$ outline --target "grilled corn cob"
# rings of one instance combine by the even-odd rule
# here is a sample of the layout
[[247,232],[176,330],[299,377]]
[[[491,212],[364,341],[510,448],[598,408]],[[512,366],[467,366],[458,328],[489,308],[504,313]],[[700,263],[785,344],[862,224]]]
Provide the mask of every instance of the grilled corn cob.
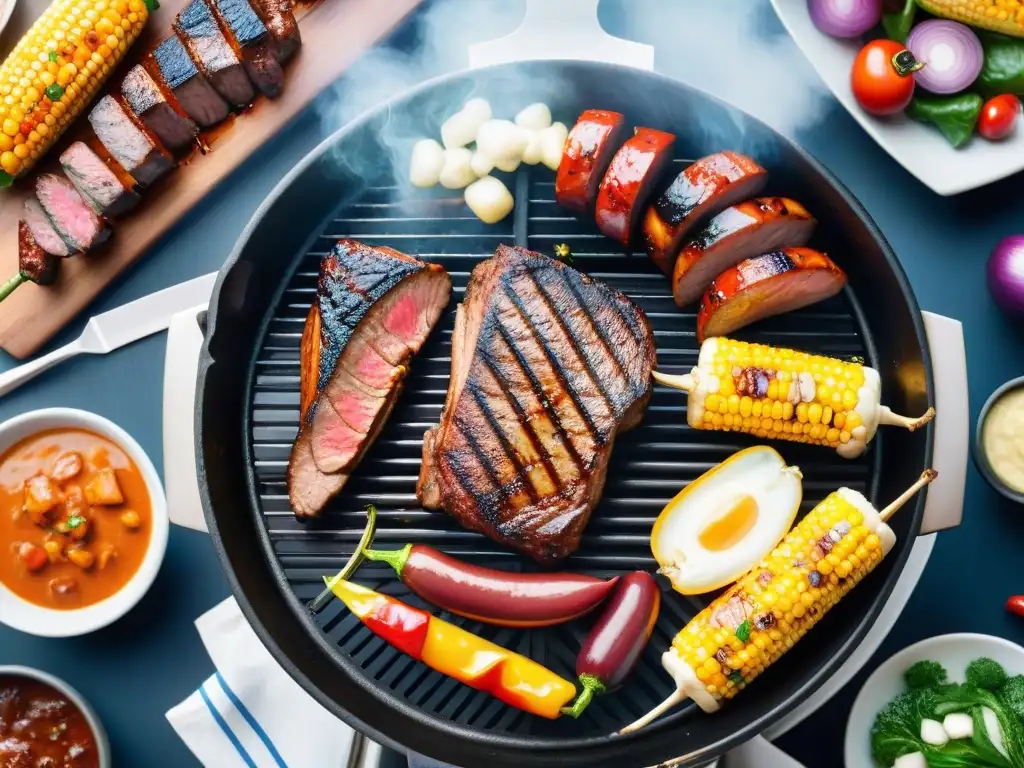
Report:
[[7,186],[31,168],[96,94],[103,82],[139,35],[155,4],[154,0],[55,0],[20,41],[0,67],[0,186]]
[[969,25],[1017,37],[1024,37],[1024,3],[1020,0],[917,0],[917,4],[929,13]]
[[731,699],[803,637],[834,605],[885,557],[897,540],[886,521],[921,488],[938,476],[933,470],[926,470],[915,484],[879,513],[861,493],[842,487],[817,505],[762,562],[689,622],[662,657],[663,666],[676,682],[676,691],[655,709],[623,730],[623,734],[642,727],[682,701],[690,698],[706,712],[716,712],[724,700]]
[[687,421],[695,429],[739,431],[763,438],[775,438],[832,447],[845,459],[860,456],[874,436],[879,425],[896,425],[913,430],[927,423],[935,414],[931,407],[921,418],[913,419],[895,414],[880,403],[881,381],[877,371],[864,365],[787,349],[715,337],[707,340],[701,346],[697,365],[687,375],[675,376],[654,372],[654,378],[662,384],[687,391],[689,395]]

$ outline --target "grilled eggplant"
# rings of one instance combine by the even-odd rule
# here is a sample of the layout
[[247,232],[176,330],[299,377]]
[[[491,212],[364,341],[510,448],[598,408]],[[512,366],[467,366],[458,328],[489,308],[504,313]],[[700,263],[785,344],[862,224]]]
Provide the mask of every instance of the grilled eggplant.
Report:
[[230,110],[227,103],[210,84],[191,59],[183,44],[176,36],[172,35],[161,43],[145,61],[144,65],[151,75],[163,82],[187,114],[202,128],[208,128],[226,120]]
[[697,318],[697,341],[702,344],[706,338],[729,335],[735,330],[762,319],[794,310],[826,299],[838,293],[848,282],[845,273],[824,254],[809,248],[784,249],[745,260],[724,272],[714,280],[702,299]]
[[270,98],[276,98],[280,93],[284,83],[284,72],[272,50],[272,44],[266,27],[247,0],[210,0],[210,5],[220,24],[225,37],[233,47],[236,55],[242,62],[248,77],[260,92]]
[[144,186],[151,185],[174,167],[174,162],[170,155],[152,139],[134,122],[118,100],[108,94],[98,101],[89,114],[89,121],[96,136],[111,155],[138,183]]
[[673,277],[673,294],[677,305],[682,307],[700,298],[714,277],[743,260],[781,248],[806,245],[814,230],[817,222],[800,203],[786,198],[764,197],[746,201],[728,208],[713,218],[684,245],[675,262]]
[[732,204],[758,194],[767,181],[767,171],[750,158],[738,153],[726,151],[704,157],[686,168],[657,199],[645,213],[643,224],[643,236],[648,253],[653,261],[668,275],[672,275],[676,256],[683,239],[690,230],[704,218],[715,214]]
[[56,231],[72,251],[86,251],[101,244],[109,238],[110,232],[101,218],[79,193],[71,182],[62,176],[55,174],[42,174],[37,178],[35,187],[36,197]]
[[301,342],[301,389],[299,433],[289,461],[288,482],[291,505],[297,517],[318,516],[330,498],[339,492],[384,424],[400,392],[409,360],[420,348],[448,302],[452,285],[446,272],[439,266],[426,264],[388,248],[375,248],[344,239],[322,260],[317,295],[306,321]]
[[25,199],[23,207],[23,221],[30,231],[37,244],[46,252],[54,256],[63,258],[71,256],[73,251],[58,233],[37,199],[33,195]]
[[640,127],[615,154],[599,188],[595,213],[598,226],[603,233],[625,245],[629,244],[636,224],[663,168],[670,161],[675,138],[673,134],[647,128]]
[[193,146],[198,132],[195,122],[187,116],[178,113],[167,101],[157,83],[142,65],[135,65],[126,75],[121,87],[121,92],[126,104],[131,110],[168,150],[174,153],[180,153]]
[[593,210],[600,184],[616,151],[623,141],[626,131],[625,117],[621,113],[603,110],[586,110],[580,116],[568,136],[556,176],[555,193],[557,204],[579,213]]
[[559,560],[576,550],[592,509],[600,498],[615,436],[640,422],[651,392],[651,372],[655,362],[654,336],[643,312],[624,296],[600,282],[541,254],[501,245],[493,258],[476,265],[456,316],[449,387],[440,423],[425,434],[417,497],[426,508],[445,510],[462,524],[544,562]]
[[290,0],[253,0],[254,7],[267,28],[271,38],[272,50],[279,63],[283,64],[293,56],[301,44],[301,39],[298,25],[293,13]]
[[125,214],[139,202],[140,196],[118,176],[95,152],[82,142],[75,142],[61,154],[60,161],[65,173],[82,196],[99,215],[114,217]]
[[248,106],[253,100],[255,93],[238,57],[226,40],[205,0],[192,0],[178,15],[174,23],[174,28],[180,39],[191,54],[194,61],[214,87],[229,104],[238,109]]

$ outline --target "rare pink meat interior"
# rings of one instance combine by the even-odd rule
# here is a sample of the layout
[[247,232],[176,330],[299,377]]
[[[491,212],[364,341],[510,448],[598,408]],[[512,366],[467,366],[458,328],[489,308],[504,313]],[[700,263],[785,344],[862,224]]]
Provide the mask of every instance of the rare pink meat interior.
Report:
[[419,350],[449,302],[451,279],[441,267],[419,261],[387,247],[373,247],[349,240],[339,241],[321,263],[317,293],[305,323],[301,346],[301,393],[299,433],[290,458],[288,476],[290,501],[297,516],[305,517],[319,515],[330,498],[339,492],[385,422],[400,392],[410,358]]

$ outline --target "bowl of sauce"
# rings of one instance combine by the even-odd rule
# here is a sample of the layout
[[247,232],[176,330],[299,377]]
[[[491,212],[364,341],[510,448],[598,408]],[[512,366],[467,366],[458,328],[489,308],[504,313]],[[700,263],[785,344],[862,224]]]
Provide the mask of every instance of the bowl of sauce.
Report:
[[0,425],[0,622],[29,633],[52,637],[80,635],[108,625],[132,608],[150,588],[165,555],[169,525],[166,500],[155,468],[138,443],[114,423],[98,415],[74,409],[47,409],[24,414]]
[[61,680],[38,670],[17,666],[0,666],[0,765],[30,768],[111,768],[110,748],[105,731],[95,712],[76,690]]
[[978,417],[974,456],[979,471],[999,493],[1019,503],[1024,503],[1024,377],[1011,380],[998,388],[985,403]]

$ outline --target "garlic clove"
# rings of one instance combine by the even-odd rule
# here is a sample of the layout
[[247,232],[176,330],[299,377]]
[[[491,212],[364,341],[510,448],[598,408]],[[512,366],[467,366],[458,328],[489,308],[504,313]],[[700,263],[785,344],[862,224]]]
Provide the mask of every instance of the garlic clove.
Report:
[[492,118],[492,110],[488,100],[481,98],[474,98],[466,102],[461,111],[473,117],[481,124]]
[[438,142],[432,139],[424,139],[415,143],[411,154],[409,176],[410,182],[413,186],[421,188],[429,188],[438,184],[440,176],[445,160],[445,151]]
[[468,207],[479,219],[488,224],[493,224],[502,220],[512,211],[514,204],[514,198],[506,186],[497,178],[490,176],[486,176],[469,185],[465,191],[465,200]]
[[444,164],[439,175],[439,180],[442,186],[449,189],[461,189],[472,183],[477,178],[471,167],[472,152],[465,148],[457,148],[444,151]]
[[538,102],[530,105],[521,110],[515,117],[514,123],[523,128],[530,130],[539,131],[548,128],[552,123],[552,118],[550,110],[546,104]]
[[496,165],[501,168],[501,161],[520,161],[528,141],[528,135],[525,130],[507,120],[496,120],[492,119],[481,124],[476,137],[477,149],[495,160]]
[[527,145],[523,152],[522,161],[529,165],[535,165],[541,162],[542,156],[542,148],[541,144],[540,131],[532,130],[527,130],[528,138]]
[[446,120],[441,127],[441,136],[443,145],[447,150],[466,146],[476,140],[477,132],[482,122],[478,117],[464,111],[460,111]]
[[481,177],[488,175],[494,168],[494,162],[489,156],[479,151],[473,153],[471,161],[471,167],[476,176]]
[[541,158],[542,162],[549,168],[556,171],[560,165],[568,135],[568,128],[562,122],[557,122],[540,132]]

